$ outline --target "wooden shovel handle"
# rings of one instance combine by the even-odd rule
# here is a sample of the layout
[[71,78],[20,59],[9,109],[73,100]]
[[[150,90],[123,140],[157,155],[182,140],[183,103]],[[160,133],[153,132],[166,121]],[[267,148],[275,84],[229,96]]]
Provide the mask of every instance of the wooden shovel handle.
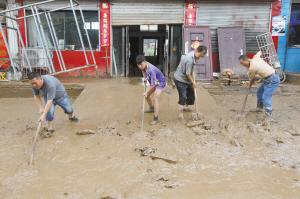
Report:
[[30,158],[29,163],[29,165],[33,165],[34,157],[35,150],[38,137],[41,129],[42,124],[41,120],[38,124],[38,125],[34,138],[31,150]]

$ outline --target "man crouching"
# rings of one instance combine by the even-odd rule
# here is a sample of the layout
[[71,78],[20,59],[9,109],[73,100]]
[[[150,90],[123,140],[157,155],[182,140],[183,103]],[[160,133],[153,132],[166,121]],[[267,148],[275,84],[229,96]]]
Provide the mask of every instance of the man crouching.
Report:
[[139,54],[136,58],[136,62],[138,67],[142,72],[146,82],[147,81],[148,81],[150,85],[144,95],[147,101],[149,106],[149,110],[145,111],[145,113],[154,113],[153,122],[152,120],[151,125],[154,125],[158,123],[159,107],[159,100],[162,92],[166,86],[166,81],[165,77],[161,71],[158,68],[146,61],[144,56]]
[[275,72],[274,68],[271,66],[261,58],[262,53],[258,52],[252,59],[249,58],[245,55],[239,56],[239,60],[241,64],[242,65],[248,69],[248,75],[250,80],[250,84],[249,87],[250,89],[255,82],[256,76],[258,76],[262,78],[262,85],[258,88],[257,93],[257,110],[262,110],[266,113],[267,119],[271,119],[272,113],[272,98],[280,83],[280,79],[279,77]]
[[40,122],[45,122],[49,123],[46,129],[50,134],[54,132],[52,121],[54,120],[55,106],[57,105],[61,107],[68,116],[69,120],[72,122],[78,122],[78,118],[74,116],[73,109],[72,104],[71,106],[70,100],[62,83],[56,78],[52,76],[48,75],[41,75],[38,73],[35,72],[28,74],[28,77],[32,86],[34,97],[39,109],[39,112],[41,115],[39,119]]

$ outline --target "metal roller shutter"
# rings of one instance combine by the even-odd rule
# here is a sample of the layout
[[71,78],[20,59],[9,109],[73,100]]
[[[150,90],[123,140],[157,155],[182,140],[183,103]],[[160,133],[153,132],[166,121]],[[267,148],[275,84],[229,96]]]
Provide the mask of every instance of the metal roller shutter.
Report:
[[112,0],[112,25],[129,25],[152,24],[182,24],[184,20],[184,0],[167,0],[163,1],[159,0],[141,0],[137,1],[131,0]]
[[[95,11],[99,10],[99,5],[98,7],[99,1],[100,0],[77,0],[79,3],[82,10],[86,10]],[[42,9],[51,9],[63,7],[68,5],[69,4],[69,0],[55,0],[55,1],[50,3],[39,5],[38,7]],[[45,0],[25,0],[25,5],[39,2],[43,1]],[[67,9],[65,10],[69,10],[71,9]],[[76,7],[75,8],[76,10]]]
[[258,48],[255,36],[269,31],[269,26],[271,7],[271,2],[263,1],[240,2],[234,1],[198,1],[197,22],[198,25],[207,25],[211,27],[211,32],[212,48],[213,52],[218,52],[217,37],[217,27],[236,26],[243,26],[245,32],[246,44],[247,52],[254,52],[258,51]]

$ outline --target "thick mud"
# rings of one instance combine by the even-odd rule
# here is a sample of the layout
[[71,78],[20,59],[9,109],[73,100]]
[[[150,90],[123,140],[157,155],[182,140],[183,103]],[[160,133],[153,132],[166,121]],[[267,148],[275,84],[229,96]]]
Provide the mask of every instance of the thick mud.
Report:
[[[255,106],[255,94],[250,94],[244,115],[239,114],[245,94],[242,89],[222,88],[215,85],[206,85],[198,88],[199,106],[201,113],[201,121],[199,125],[187,127],[185,123],[177,121],[177,92],[170,88],[162,95],[160,122],[157,126],[149,125],[153,115],[145,114],[145,131],[141,132],[142,101],[143,87],[139,80],[118,79],[84,82],[85,88],[75,101],[74,106],[80,119],[78,124],[69,123],[61,110],[57,109],[55,125],[56,131],[53,137],[38,140],[34,166],[28,166],[29,155],[38,117],[37,109],[32,98],[0,98],[1,109],[0,120],[0,198],[17,199],[33,199],[37,198],[54,199],[113,199],[224,199],[246,199],[250,198],[263,199],[269,198],[280,199],[300,199],[300,87],[284,84],[274,98],[274,120],[268,127],[262,123],[263,114],[251,111]],[[186,118],[192,120],[192,114],[186,112]]]

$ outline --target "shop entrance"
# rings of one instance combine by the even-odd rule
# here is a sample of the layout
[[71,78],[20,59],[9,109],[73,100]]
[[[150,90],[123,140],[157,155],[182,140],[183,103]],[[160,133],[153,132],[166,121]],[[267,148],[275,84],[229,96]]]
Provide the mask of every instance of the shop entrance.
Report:
[[182,25],[134,25],[130,26],[113,26],[113,61],[112,74],[127,77],[139,77],[143,75],[137,67],[135,60],[137,55],[142,54],[146,57],[146,60],[159,68],[165,75],[169,75],[170,72],[174,71],[179,63],[182,52]]

